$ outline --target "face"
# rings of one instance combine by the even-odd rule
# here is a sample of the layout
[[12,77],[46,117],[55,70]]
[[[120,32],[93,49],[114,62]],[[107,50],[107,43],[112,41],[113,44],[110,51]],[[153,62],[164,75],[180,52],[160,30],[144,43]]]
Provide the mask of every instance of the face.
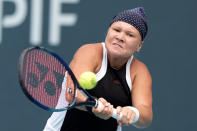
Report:
[[124,22],[118,21],[119,22],[115,22],[109,27],[107,35],[105,41],[106,47],[109,55],[115,57],[125,58],[129,58],[134,52],[138,52],[140,49],[142,45],[143,41],[141,41],[141,37],[139,32],[136,28],[129,24]]

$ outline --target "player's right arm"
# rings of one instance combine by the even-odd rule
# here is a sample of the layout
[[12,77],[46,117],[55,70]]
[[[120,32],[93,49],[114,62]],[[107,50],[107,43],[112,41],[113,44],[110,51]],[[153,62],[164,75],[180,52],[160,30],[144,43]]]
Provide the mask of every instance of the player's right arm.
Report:
[[86,71],[90,71],[96,73],[96,72],[101,64],[100,61],[101,61],[102,49],[102,45],[100,44],[85,44],[78,49],[74,55],[74,56],[69,66],[71,66],[70,67],[78,80],[80,75],[81,74]]
[[[103,48],[101,44],[100,43],[98,44],[88,44],[84,45],[78,49],[73,58],[70,64],[70,67],[78,80],[79,80],[80,74],[81,74],[86,71],[90,71],[96,73],[100,70],[102,62],[103,54]],[[110,118],[113,110],[113,106],[109,103],[103,98],[99,98],[99,101],[104,105],[103,108],[93,108],[93,113],[98,117],[103,119],[107,119]],[[85,110],[85,108],[83,107],[81,107],[78,109]]]

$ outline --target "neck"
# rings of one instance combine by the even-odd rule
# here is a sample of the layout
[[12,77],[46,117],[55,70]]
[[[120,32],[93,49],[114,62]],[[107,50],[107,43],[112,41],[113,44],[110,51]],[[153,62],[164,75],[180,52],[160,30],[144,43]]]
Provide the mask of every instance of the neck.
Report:
[[118,70],[122,68],[128,60],[128,57],[127,59],[125,58],[115,58],[108,56],[109,63],[112,68],[116,70]]

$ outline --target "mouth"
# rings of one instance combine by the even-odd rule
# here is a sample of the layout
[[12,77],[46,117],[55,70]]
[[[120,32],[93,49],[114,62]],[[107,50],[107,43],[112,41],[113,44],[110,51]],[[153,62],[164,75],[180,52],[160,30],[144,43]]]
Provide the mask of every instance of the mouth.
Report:
[[123,46],[121,44],[117,43],[112,43],[112,45],[119,46],[117,47],[123,48]]

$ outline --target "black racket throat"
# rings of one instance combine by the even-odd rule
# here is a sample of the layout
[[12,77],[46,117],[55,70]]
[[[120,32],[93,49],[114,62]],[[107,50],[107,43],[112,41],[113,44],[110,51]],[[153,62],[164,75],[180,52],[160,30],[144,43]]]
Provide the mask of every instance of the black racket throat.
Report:
[[95,109],[98,105],[98,103],[97,99],[95,99],[91,97],[89,97],[85,103],[86,103],[86,106],[91,107],[95,107]]
[[83,89],[78,83],[77,81],[77,90],[78,88],[80,92],[87,98],[86,101],[74,104],[76,105],[74,106],[80,106],[95,107],[95,109],[98,105],[97,97],[96,99],[93,95],[92,97],[85,89]]

